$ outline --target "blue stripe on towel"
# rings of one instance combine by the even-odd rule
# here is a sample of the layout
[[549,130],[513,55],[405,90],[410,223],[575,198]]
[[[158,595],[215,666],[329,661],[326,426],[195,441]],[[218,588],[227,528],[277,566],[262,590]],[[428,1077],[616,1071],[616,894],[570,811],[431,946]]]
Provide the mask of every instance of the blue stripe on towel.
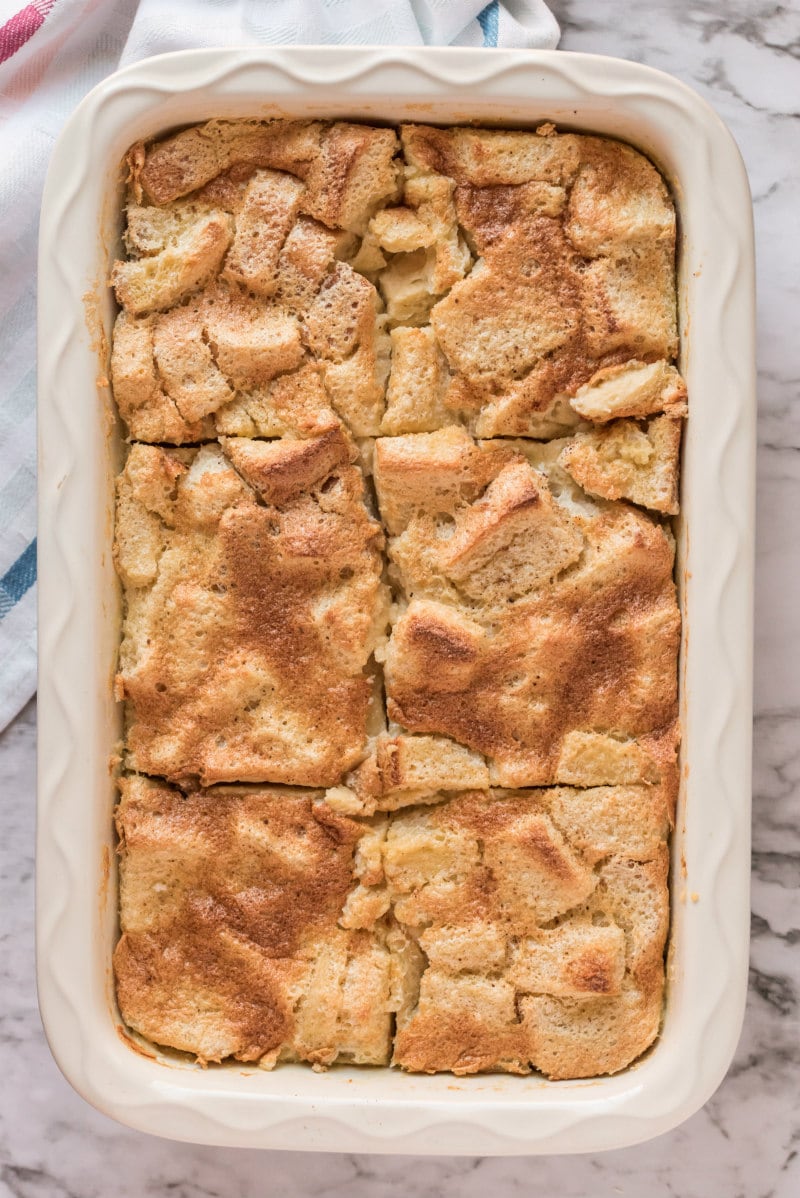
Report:
[[34,538],[19,557],[0,580],[0,620],[4,617],[36,581],[36,539]]
[[493,0],[478,14],[477,18],[484,36],[483,47],[497,47],[498,41],[499,9],[499,0]]

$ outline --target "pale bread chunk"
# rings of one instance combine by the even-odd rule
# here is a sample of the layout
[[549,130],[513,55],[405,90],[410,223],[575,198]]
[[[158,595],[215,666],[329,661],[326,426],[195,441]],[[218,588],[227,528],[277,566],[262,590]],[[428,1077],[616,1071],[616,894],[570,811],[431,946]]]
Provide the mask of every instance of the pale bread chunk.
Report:
[[380,428],[381,435],[434,431],[455,420],[443,403],[449,379],[446,361],[430,328],[399,327],[391,330],[391,367],[386,396],[386,409]]
[[249,290],[261,296],[272,296],[277,289],[279,281],[279,258],[287,237],[294,224],[303,192],[303,185],[291,176],[270,171],[257,171],[247,185],[243,205],[237,216],[234,237],[226,259],[223,273],[225,277],[241,283]]
[[231,1057],[270,1066],[278,1059],[301,1059],[322,1067],[338,1059],[369,1064],[387,1063],[390,1054],[391,966],[383,930],[347,932],[336,925],[354,879],[354,858],[364,827],[328,810],[314,791],[243,787],[179,792],[163,782],[127,776],[120,781],[122,797],[115,816],[120,837],[121,938],[114,959],[119,1008],[129,1026],[156,1043],[193,1054],[203,1063]]
[[379,277],[380,291],[385,302],[387,317],[392,324],[412,326],[427,323],[437,296],[433,281],[436,259],[435,250],[422,250],[396,255]]
[[111,361],[111,381],[115,400],[131,437],[139,441],[182,443],[201,440],[209,435],[211,427],[207,421],[188,423],[180,413],[175,403],[164,390],[156,371],[154,352],[154,320],[152,316],[135,318],[124,311],[117,316],[114,328]]
[[300,316],[304,315],[316,297],[324,280],[330,269],[346,248],[348,235],[330,229],[306,217],[301,217],[295,224],[286,238],[278,260],[278,276],[279,282],[276,300],[290,311]]
[[188,424],[209,415],[232,400],[235,393],[217,365],[205,338],[202,317],[194,307],[181,306],[159,316],[154,320],[153,352],[158,372],[164,388]]
[[530,1054],[538,1069],[553,1080],[578,1078],[617,1073],[643,1053],[657,1037],[661,1023],[663,979],[655,986],[644,988],[626,977],[617,996],[600,1001],[590,998],[559,998],[546,994],[525,996],[519,1000],[523,1023],[527,1031]]
[[434,261],[430,275],[430,281],[433,292],[438,295],[443,294],[459,279],[466,274],[472,263],[471,253],[459,228],[453,196],[453,186],[449,180],[430,176],[406,178],[404,192],[406,202],[412,205],[418,217],[433,234]]
[[663,950],[669,924],[669,906],[667,886],[669,867],[669,849],[663,841],[650,859],[632,861],[619,856],[613,856],[600,867],[597,886],[586,907],[594,917],[603,916],[611,917],[625,932],[628,968],[640,982],[655,990],[659,987],[663,968]]
[[378,438],[375,447],[374,475],[382,519],[391,533],[400,533],[414,515],[453,514],[461,503],[475,499],[508,462],[516,456],[513,450],[500,443],[480,449],[464,429],[453,427],[425,434]]
[[386,736],[378,739],[376,750],[376,764],[381,786],[381,795],[389,795],[393,792],[415,790],[422,791],[463,789],[488,786],[488,773],[485,763],[480,757],[452,741],[439,737]]
[[444,792],[473,788],[488,788],[489,775],[486,763],[481,756],[444,737],[382,734],[377,738],[373,752],[346,779],[346,786],[329,791],[326,797],[333,807],[346,813],[371,815],[376,811],[389,811],[418,804],[435,803],[442,799]]
[[601,733],[582,731],[572,731],[564,737],[555,773],[557,782],[575,786],[588,785],[609,785],[644,782],[651,783],[659,779],[658,763],[641,743],[628,740],[619,740]]
[[685,384],[675,367],[662,360],[647,364],[634,360],[627,363],[598,371],[570,400],[571,407],[584,419],[592,421],[605,421],[625,417],[641,418],[662,411],[674,417],[686,416],[687,410]]
[[356,436],[367,436],[378,432],[384,406],[384,390],[388,366],[388,339],[382,330],[375,291],[370,283],[345,263],[337,263],[323,281],[321,288],[306,314],[304,324],[304,339],[308,348],[321,362],[326,385],[334,407]]
[[665,514],[678,514],[678,486],[681,422],[667,415],[652,418],[645,426],[631,420],[617,420],[605,426],[577,433],[560,455],[559,462],[585,490],[611,500],[625,499]]
[[580,423],[580,417],[571,405],[571,401],[565,396],[558,396],[543,410],[530,410],[529,395],[522,386],[512,390],[500,400],[487,402],[476,417],[473,425],[475,436],[481,438],[491,438],[497,436],[516,436],[547,440],[568,436]]
[[114,555],[116,568],[124,587],[143,587],[153,583],[157,576],[160,558],[164,550],[168,525],[171,519],[177,481],[186,468],[175,455],[168,457],[140,446],[137,452],[131,452],[125,472],[120,475],[117,485],[117,522],[121,533],[115,538]]
[[650,860],[657,856],[671,829],[674,782],[668,777],[662,785],[596,786],[583,789],[558,786],[541,792],[541,797],[549,816],[569,842],[592,867],[609,856],[617,856],[636,861]]
[[129,312],[136,315],[171,307],[186,295],[198,290],[217,272],[228,249],[233,233],[232,221],[224,212],[210,212],[192,224],[158,254],[130,261],[117,261],[112,269],[111,282],[119,303]]
[[123,240],[130,257],[137,258],[156,255],[172,244],[202,217],[206,216],[217,206],[195,201],[179,201],[162,208],[151,205],[143,206],[130,201],[126,207],[126,224]]
[[419,936],[419,942],[433,971],[443,971],[449,974],[492,972],[502,970],[506,964],[507,952],[506,940],[501,929],[488,920],[476,919],[461,925],[457,925],[424,929]]
[[356,240],[355,248],[348,246],[340,256],[355,270],[368,278],[371,282],[376,283],[378,274],[387,264],[386,258],[372,234],[368,232],[361,238]]
[[205,325],[218,367],[238,391],[266,384],[280,374],[295,370],[303,359],[303,349],[298,322],[294,316],[246,294],[218,284],[209,294],[205,309]]
[[386,302],[389,319],[400,324],[418,324],[426,320],[434,301],[465,275],[472,261],[468,247],[459,232],[457,215],[453,199],[453,183],[446,179],[427,176],[407,178],[404,190],[407,206],[383,209],[371,222],[370,231],[380,248],[395,256],[378,278]]
[[387,208],[380,211],[370,222],[370,232],[382,249],[391,254],[406,253],[433,245],[436,240],[436,233],[429,225],[413,208],[402,206],[395,208]]
[[525,938],[513,946],[508,977],[518,990],[561,997],[585,997],[589,995],[615,995],[620,993],[625,971],[625,938],[623,930],[615,925],[595,926],[589,921],[570,920],[553,929],[543,929],[534,937]]
[[317,366],[306,362],[297,370],[277,377],[262,387],[239,394],[215,413],[215,425],[219,434],[242,437],[281,437],[289,435],[304,437],[317,436],[340,426],[341,422],[331,406]]

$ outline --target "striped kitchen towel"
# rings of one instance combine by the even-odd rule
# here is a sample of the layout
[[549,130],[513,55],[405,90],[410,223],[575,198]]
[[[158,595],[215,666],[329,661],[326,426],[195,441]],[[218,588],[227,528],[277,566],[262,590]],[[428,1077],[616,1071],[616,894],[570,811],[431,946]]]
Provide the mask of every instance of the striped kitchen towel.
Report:
[[437,44],[555,48],[559,29],[543,0],[391,0],[29,0],[0,0],[0,133],[3,168],[0,174],[0,730],[11,720],[35,690],[35,646],[35,258],[40,195],[50,151],[63,122],[86,92],[117,67],[157,53],[194,47],[269,44]]

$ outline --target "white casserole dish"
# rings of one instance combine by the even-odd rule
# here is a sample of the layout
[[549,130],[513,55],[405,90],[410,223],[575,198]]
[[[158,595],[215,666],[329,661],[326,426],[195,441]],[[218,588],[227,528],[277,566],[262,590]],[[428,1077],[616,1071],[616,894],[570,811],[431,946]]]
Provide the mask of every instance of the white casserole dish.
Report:
[[[382,1152],[493,1154],[594,1151],[632,1144],[666,1131],[699,1109],[719,1084],[733,1055],[744,1010],[748,955],[755,406],[753,260],[750,198],[743,165],[730,135],[705,101],[668,75],[625,61],[569,53],[451,49],[373,49],[338,47],[183,52],[152,59],[113,75],[92,92],[73,114],[52,155],[41,219],[39,325],[40,633],[38,867],[38,978],[41,1012],[54,1056],[70,1082],[92,1105],[133,1128],[182,1140],[253,1147]],[[673,186],[680,218],[679,279],[682,369],[688,381],[691,413],[685,441],[678,569],[685,615],[681,681],[684,769],[673,852],[670,968],[663,1033],[641,1063],[615,1077],[569,1083],[493,1074],[461,1079],[342,1067],[320,1075],[297,1065],[266,1072],[240,1064],[206,1069],[133,1051],[116,1012],[110,962],[116,935],[112,756],[122,723],[111,689],[119,637],[118,591],[111,558],[113,480],[123,452],[98,354],[115,312],[105,281],[120,235],[121,157],[132,142],[208,117],[248,115],[533,125],[544,120],[629,141],[652,156]]]

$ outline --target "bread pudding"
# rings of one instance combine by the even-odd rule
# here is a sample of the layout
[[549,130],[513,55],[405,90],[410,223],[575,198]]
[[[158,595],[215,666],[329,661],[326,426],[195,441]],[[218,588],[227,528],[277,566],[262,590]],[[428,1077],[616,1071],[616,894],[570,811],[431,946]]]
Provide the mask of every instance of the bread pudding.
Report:
[[658,1036],[663,1001],[670,835],[677,797],[679,621],[670,517],[678,512],[680,443],[688,396],[676,366],[675,210],[663,178],[643,154],[613,139],[570,133],[408,125],[395,130],[342,121],[213,121],[129,150],[123,257],[110,272],[117,303],[110,376],[130,451],[117,483],[116,562],[125,600],[116,694],[127,709],[118,808],[121,937],[114,960],[120,1015],[138,1036],[201,1061],[382,1065],[420,1072],[536,1071],[558,1080],[615,1073],[639,1057]]

